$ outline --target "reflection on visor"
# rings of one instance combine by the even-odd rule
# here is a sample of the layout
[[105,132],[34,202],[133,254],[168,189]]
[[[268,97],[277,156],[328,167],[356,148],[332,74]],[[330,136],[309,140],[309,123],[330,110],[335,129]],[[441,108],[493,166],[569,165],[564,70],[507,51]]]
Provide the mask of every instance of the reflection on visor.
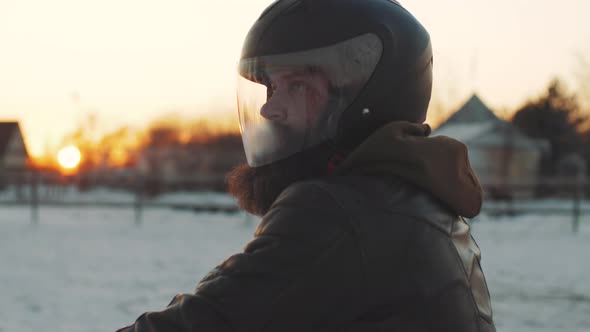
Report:
[[366,34],[329,47],[294,53],[259,57],[240,60],[239,66],[238,93],[238,106],[241,130],[247,158],[250,165],[254,167],[264,165],[287,157],[325,141],[334,136],[340,115],[356,97],[371,75],[381,55],[381,42],[374,34]]

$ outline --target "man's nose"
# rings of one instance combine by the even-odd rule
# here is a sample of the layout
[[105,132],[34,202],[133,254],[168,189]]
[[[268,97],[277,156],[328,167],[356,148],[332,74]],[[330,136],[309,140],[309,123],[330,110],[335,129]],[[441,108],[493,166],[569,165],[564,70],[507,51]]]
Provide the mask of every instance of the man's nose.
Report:
[[286,120],[287,116],[287,112],[286,105],[279,100],[280,98],[273,96],[263,105],[260,111],[261,116],[268,120],[273,121],[277,121],[282,122]]

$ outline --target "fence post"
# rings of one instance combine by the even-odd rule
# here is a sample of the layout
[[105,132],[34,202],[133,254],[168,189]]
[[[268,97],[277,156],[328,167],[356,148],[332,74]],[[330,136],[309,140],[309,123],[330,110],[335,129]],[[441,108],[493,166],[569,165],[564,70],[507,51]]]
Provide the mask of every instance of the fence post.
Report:
[[572,228],[574,233],[578,233],[579,227],[580,207],[580,198],[579,187],[577,184],[576,187],[574,191],[575,193],[573,205],[573,213]]
[[36,171],[32,171],[30,174],[31,196],[31,220],[33,224],[38,224],[39,220],[39,206],[38,183],[38,175]]
[[142,178],[140,177],[136,177],[135,192],[134,210],[135,220],[135,224],[139,226],[141,224],[142,218],[142,205],[143,191],[143,187],[144,183]]
[[583,193],[585,181],[584,174],[579,171],[577,178],[574,189],[575,195],[573,207],[573,215],[572,228],[574,233],[578,233],[579,229],[580,218],[581,210],[581,205],[583,198]]

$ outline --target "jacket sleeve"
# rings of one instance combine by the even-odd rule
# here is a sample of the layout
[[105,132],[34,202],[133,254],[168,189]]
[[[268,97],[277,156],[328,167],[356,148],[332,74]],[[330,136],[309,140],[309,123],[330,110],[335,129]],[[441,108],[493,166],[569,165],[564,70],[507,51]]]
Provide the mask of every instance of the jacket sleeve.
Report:
[[358,315],[361,309],[364,283],[360,250],[353,229],[347,221],[348,216],[324,189],[311,183],[302,183],[290,186],[277,200],[258,226],[253,240],[245,246],[244,252],[230,257],[214,269],[200,282],[194,294],[178,295],[164,311],[146,313],[139,317],[134,325],[118,330],[124,332],[203,331],[221,332],[226,331],[310,331],[329,330],[351,320]]

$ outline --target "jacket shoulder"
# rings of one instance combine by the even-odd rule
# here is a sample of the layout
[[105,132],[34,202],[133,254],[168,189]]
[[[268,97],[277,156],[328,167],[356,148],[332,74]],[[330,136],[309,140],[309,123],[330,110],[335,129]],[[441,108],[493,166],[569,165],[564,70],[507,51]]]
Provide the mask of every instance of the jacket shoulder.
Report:
[[280,194],[272,205],[271,209],[278,207],[291,207],[295,206],[320,210],[341,208],[340,204],[334,197],[328,188],[325,180],[316,179],[297,182],[289,186]]
[[453,224],[459,216],[449,210],[445,205],[428,192],[417,186],[397,178],[389,177],[357,176],[334,176],[315,181],[316,185],[322,188],[327,192],[350,214],[358,210],[362,212],[361,218],[368,211],[398,216],[398,220],[409,220],[422,222],[426,225],[436,228],[451,236]]
[[301,233],[309,233],[308,238],[313,238],[312,233],[320,236],[326,232],[333,232],[336,228],[347,232],[351,231],[347,221],[349,219],[342,204],[336,199],[329,189],[323,185],[323,181],[313,180],[308,180],[295,183],[286,188],[273,203],[269,211],[265,214],[256,231],[255,235],[268,234],[283,234],[287,233],[294,235]]

